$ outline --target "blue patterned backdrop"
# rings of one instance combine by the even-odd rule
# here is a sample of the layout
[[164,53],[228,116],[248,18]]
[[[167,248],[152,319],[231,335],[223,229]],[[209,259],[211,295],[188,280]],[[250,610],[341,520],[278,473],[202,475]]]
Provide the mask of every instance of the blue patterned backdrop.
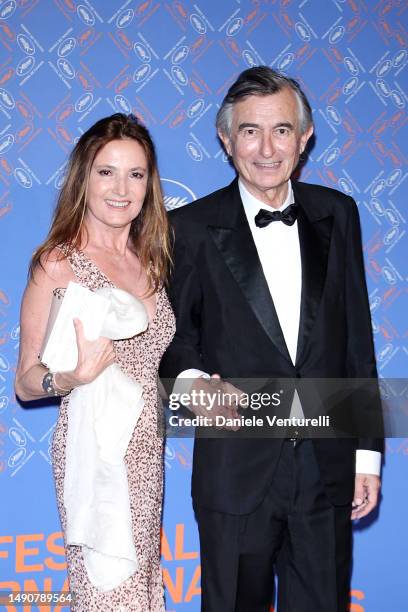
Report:
[[[233,174],[215,136],[214,117],[223,94],[242,69],[262,63],[280,69],[300,81],[311,101],[316,127],[316,142],[301,176],[304,181],[324,184],[352,195],[358,203],[363,226],[366,268],[380,377],[405,377],[408,365],[406,200],[403,196],[406,168],[405,140],[407,116],[407,0],[145,0],[1,0],[0,5],[0,247],[2,273],[0,285],[0,587],[21,590],[61,590],[66,578],[63,550],[51,476],[49,447],[58,408],[54,407],[21,408],[12,392],[19,340],[19,306],[26,279],[27,264],[35,246],[45,237],[58,190],[63,180],[67,155],[80,134],[99,118],[116,111],[133,112],[146,123],[156,142],[168,209],[183,205],[229,182]],[[378,515],[356,528],[351,610],[355,612],[406,611],[406,530],[408,439],[389,439],[387,446],[383,496]],[[166,452],[166,492],[163,539],[163,563],[168,611],[199,611],[200,575],[197,535],[189,498],[192,440],[168,440]]]

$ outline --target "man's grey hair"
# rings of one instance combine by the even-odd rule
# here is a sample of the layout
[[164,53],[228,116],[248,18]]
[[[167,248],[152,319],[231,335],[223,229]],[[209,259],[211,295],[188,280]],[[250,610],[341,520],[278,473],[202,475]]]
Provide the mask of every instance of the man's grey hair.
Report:
[[216,125],[218,132],[230,137],[232,124],[232,113],[234,104],[251,95],[260,96],[264,96],[277,93],[286,88],[291,89],[294,93],[298,102],[299,110],[299,122],[301,134],[305,133],[309,127],[313,126],[312,110],[306,96],[297,81],[278,72],[266,66],[256,66],[243,71],[229,89],[218,111],[216,118]]

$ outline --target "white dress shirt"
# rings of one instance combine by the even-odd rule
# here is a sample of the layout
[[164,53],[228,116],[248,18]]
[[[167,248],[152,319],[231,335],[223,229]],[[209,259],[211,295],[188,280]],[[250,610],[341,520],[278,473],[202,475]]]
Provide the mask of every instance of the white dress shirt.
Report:
[[239,189],[244,208],[269,290],[272,298],[287,347],[293,364],[295,364],[299,329],[302,276],[300,249],[297,220],[291,227],[279,221],[271,223],[267,226],[262,228],[256,226],[255,217],[261,208],[282,211],[294,202],[293,190],[290,182],[288,184],[288,192],[284,203],[278,208],[274,209],[256,199],[245,187],[239,180]]
[[[272,222],[268,226],[260,228],[255,225],[255,217],[261,208],[268,210],[270,207],[253,196],[239,179],[239,190],[247,219],[255,244],[265,277],[275,308],[291,360],[295,364],[298,340],[300,315],[302,270],[297,220],[291,227],[281,222]],[[379,475],[381,467],[381,452],[358,449],[356,453],[356,472]],[[198,377],[209,377],[208,373],[195,369],[189,369],[180,373],[176,381],[174,389],[175,394],[186,390],[182,383],[183,379],[194,379]],[[278,208],[272,210],[282,211],[295,201],[291,184],[289,180],[287,193],[284,203]],[[290,415],[296,417],[304,416],[297,392],[295,393]]]

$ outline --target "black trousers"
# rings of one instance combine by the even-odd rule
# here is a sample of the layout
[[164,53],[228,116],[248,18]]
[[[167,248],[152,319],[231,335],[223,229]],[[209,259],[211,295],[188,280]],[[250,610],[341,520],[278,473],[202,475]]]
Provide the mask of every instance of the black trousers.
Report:
[[202,612],[269,612],[274,596],[274,571],[277,565],[278,585],[278,612],[347,612],[349,599],[352,546],[351,521],[351,506],[334,507],[325,494],[311,440],[305,440],[295,445],[292,441],[286,440],[270,487],[261,505],[252,514],[240,516],[220,513],[199,507],[195,508],[200,537],[202,576]]

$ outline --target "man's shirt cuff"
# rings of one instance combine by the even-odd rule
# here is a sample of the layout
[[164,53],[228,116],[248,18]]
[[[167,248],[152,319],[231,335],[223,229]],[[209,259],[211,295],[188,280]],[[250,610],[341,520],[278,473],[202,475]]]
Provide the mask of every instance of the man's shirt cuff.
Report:
[[203,378],[210,379],[210,375],[207,373],[198,369],[193,368],[182,371],[177,377],[174,384],[172,392],[174,394],[180,395],[184,393],[190,393],[193,382],[196,378]]
[[373,451],[365,449],[356,449],[356,473],[366,474],[370,474],[380,476],[381,470],[381,466],[382,454],[377,451]]

